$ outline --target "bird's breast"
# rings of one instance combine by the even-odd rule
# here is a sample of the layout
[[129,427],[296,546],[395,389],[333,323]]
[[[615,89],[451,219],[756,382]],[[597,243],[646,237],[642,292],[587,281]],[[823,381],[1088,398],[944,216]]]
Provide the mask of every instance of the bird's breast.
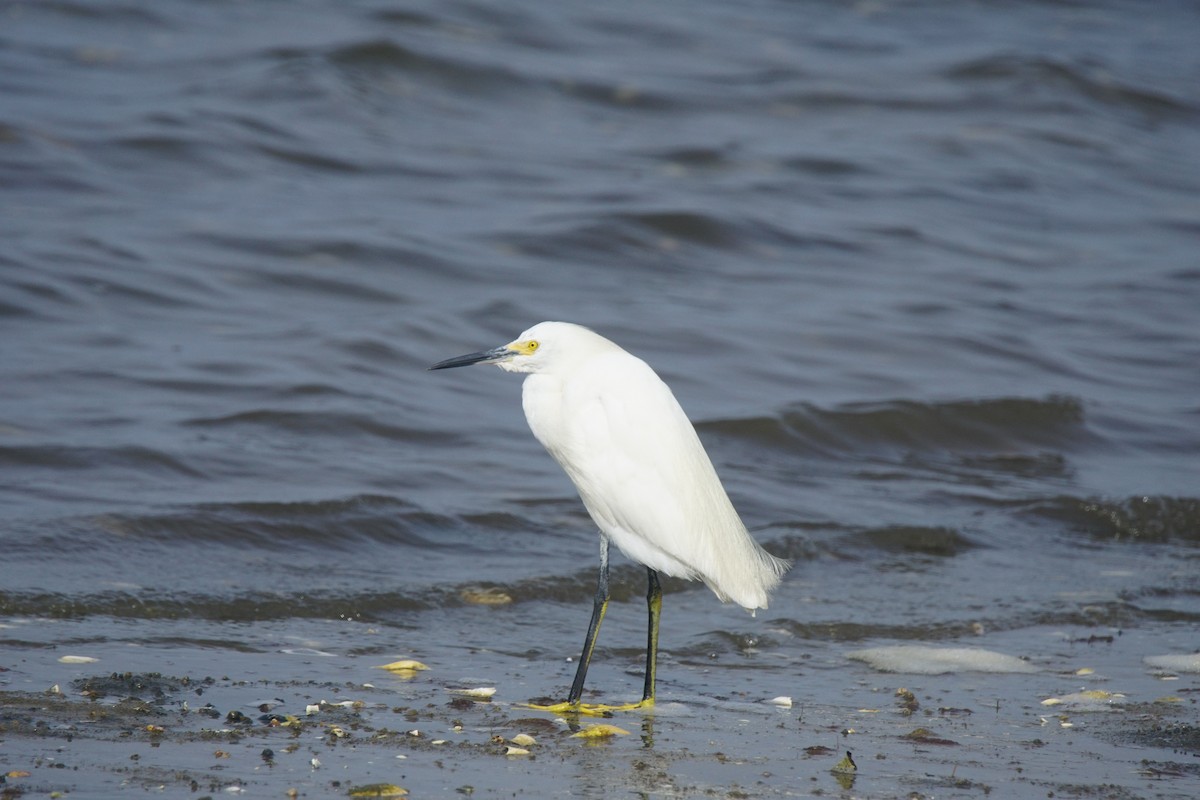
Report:
[[565,417],[563,409],[563,387],[561,381],[553,376],[542,374],[531,374],[525,378],[522,389],[522,403],[527,422],[533,434],[556,458],[555,445],[562,442],[565,436]]

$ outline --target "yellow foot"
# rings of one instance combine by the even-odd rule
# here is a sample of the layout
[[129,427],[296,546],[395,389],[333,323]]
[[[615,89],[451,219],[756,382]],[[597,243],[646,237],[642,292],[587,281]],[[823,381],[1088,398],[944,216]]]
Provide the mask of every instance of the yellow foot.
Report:
[[564,702],[546,705],[542,704],[520,704],[524,707],[536,710],[565,715],[577,715],[597,717],[611,717],[614,712],[619,712],[651,709],[654,705],[653,697],[636,703],[617,705],[576,703]]

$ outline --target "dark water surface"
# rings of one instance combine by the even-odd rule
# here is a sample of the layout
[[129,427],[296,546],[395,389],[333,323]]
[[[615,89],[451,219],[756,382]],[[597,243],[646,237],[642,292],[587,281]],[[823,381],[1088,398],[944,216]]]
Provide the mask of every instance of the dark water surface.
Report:
[[[255,745],[216,766],[209,746],[143,750],[136,770],[115,735],[41,742],[0,726],[0,766],[32,772],[32,787],[106,796],[184,768],[267,797],[295,785],[315,796],[382,779],[405,784],[415,796],[540,794],[970,796],[1004,785],[1014,797],[1118,787],[1121,797],[1188,797],[1200,790],[1197,674],[1164,685],[1142,657],[1200,650],[1200,5],[1189,2],[868,3],[446,3],[0,2],[0,667],[0,690],[28,693],[111,672],[225,677],[222,712],[275,698],[297,715],[317,690],[373,683],[377,706],[445,708],[447,686],[497,686],[492,708],[566,690],[593,593],[597,538],[568,481],[525,429],[517,378],[489,369],[429,374],[435,360],[504,342],[543,318],[582,322],[648,360],[676,390],[749,526],[770,551],[797,561],[767,612],[753,619],[694,584],[667,583],[658,733],[515,763],[483,747],[497,723],[485,716],[462,721],[481,746],[448,770],[434,747],[407,753],[400,781],[386,756],[322,738],[264,773]],[[845,653],[898,642],[981,647],[1030,659],[1036,676],[883,676]],[[589,687],[624,700],[640,691],[643,571],[622,561]],[[1161,740],[1104,732],[1104,714],[1059,719],[1040,700],[1083,688],[1124,693],[1127,723],[1149,719],[1181,734]],[[946,719],[901,720],[890,708],[898,685],[976,712],[946,736],[974,748],[914,747],[899,734]],[[852,748],[861,768],[857,786],[836,784],[809,744]],[[405,656],[433,667],[409,683],[386,678],[372,667]],[[49,774],[46,758],[89,769]],[[61,655],[95,656],[97,663],[62,665]],[[757,702],[792,695],[790,711]]]

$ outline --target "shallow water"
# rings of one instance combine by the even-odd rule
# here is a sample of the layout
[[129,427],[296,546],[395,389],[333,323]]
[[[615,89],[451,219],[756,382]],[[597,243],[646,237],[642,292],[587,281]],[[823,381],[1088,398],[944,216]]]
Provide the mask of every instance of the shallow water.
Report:
[[[331,744],[314,721],[304,757],[265,768],[257,752],[278,733],[256,728],[236,757],[216,765],[195,714],[175,722],[160,745],[118,726],[89,737],[70,707],[60,712],[70,743],[15,728],[12,700],[0,759],[36,787],[116,795],[123,780],[153,786],[172,768],[272,794],[393,779],[417,794],[562,792],[564,767],[581,793],[978,796],[1010,782],[1026,795],[1114,786],[1125,796],[1189,797],[1197,792],[1195,674],[1164,682],[1141,658],[1200,648],[1200,327],[1199,12],[1190,4],[1028,2],[1009,7],[818,3],[691,4],[686,15],[636,4],[199,4],[7,3],[0,7],[0,660],[0,689],[20,695],[112,672],[213,678],[221,712],[274,699],[290,714],[332,689],[364,694],[363,727],[402,729],[390,708],[420,708],[446,730],[460,713],[469,743],[451,768],[429,748],[406,753],[404,781],[381,767],[378,747]],[[597,553],[595,534],[569,483],[525,429],[516,378],[491,369],[427,373],[436,360],[504,342],[542,318],[586,323],[648,360],[676,390],[751,530],[769,550],[797,562],[768,609],[753,619],[697,585],[667,581],[656,732],[591,748],[566,738],[528,762],[487,750],[488,736],[524,717],[513,703],[566,692],[589,610]],[[608,700],[640,691],[643,570],[618,559],[611,607],[587,685]],[[845,653],[895,643],[982,647],[1029,659],[1036,676],[881,676]],[[958,748],[913,745],[889,692],[901,686],[972,714],[922,718]],[[1084,688],[1127,694],[1117,713],[1048,717],[1040,700]],[[482,711],[446,706],[446,687],[496,685],[498,697]],[[372,669],[401,656],[433,667],[405,684]],[[848,746],[860,767],[848,790],[827,772]],[[780,694],[795,698],[790,711],[759,703]],[[95,664],[60,665],[60,655],[94,656]],[[47,754],[83,770],[49,772]],[[1153,738],[1148,719],[1184,734]]]

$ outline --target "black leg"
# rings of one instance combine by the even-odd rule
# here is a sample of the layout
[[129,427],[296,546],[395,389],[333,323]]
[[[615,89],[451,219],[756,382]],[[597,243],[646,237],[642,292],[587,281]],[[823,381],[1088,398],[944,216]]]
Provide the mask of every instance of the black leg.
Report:
[[567,702],[571,704],[579,703],[582,695],[584,683],[601,623],[605,614],[609,596],[608,540],[601,536],[601,549],[600,568],[592,615],[586,636],[584,646]]
[[647,602],[649,614],[645,679],[643,698],[643,704],[653,704],[655,695],[656,669],[659,628],[662,600],[662,591],[656,571],[648,567],[648,583]]

